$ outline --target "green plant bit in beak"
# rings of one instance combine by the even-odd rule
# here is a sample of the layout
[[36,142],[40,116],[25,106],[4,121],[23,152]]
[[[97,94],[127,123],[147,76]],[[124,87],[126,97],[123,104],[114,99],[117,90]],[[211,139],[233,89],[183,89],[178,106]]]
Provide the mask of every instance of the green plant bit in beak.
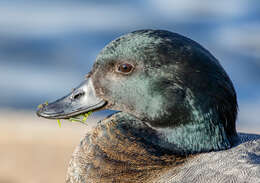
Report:
[[89,112],[82,114],[79,115],[68,119],[72,122],[79,122],[84,124],[87,125],[86,121],[88,117],[92,114],[92,111],[89,111]]
[[47,100],[44,104],[40,104],[36,107],[39,109],[42,109],[43,107],[48,105],[48,104]]
[[43,108],[43,104],[39,104],[37,107],[38,109],[42,109]]
[[61,120],[59,118],[57,121],[59,125],[60,129],[61,127]]

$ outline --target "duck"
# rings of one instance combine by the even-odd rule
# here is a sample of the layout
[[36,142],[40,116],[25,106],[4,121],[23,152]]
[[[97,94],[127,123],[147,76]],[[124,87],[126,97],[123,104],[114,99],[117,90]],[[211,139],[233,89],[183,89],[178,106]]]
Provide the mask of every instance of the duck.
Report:
[[68,183],[178,183],[192,182],[210,183],[229,182],[260,182],[260,135],[240,133],[236,132],[236,121],[238,108],[236,92],[231,80],[226,72],[217,59],[206,49],[196,42],[182,35],[165,30],[144,29],[128,33],[117,38],[104,47],[98,55],[92,69],[86,76],[83,82],[69,94],[47,105],[43,104],[37,111],[38,116],[50,119],[67,119],[91,111],[112,110],[116,112],[97,123],[95,127],[83,137],[74,152],[69,163],[66,181]]

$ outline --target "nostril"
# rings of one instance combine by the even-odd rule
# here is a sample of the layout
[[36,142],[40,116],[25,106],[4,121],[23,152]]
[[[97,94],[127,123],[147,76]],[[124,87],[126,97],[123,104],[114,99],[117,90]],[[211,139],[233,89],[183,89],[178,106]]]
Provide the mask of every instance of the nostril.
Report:
[[84,91],[80,90],[81,91],[76,91],[76,92],[72,94],[71,99],[74,100],[81,98],[85,93]]

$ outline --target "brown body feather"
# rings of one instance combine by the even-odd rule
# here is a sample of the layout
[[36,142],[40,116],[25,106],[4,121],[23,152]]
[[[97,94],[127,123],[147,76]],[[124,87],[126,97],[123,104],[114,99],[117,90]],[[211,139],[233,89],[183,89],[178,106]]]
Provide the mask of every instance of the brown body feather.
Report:
[[176,168],[185,161],[186,158],[182,157],[177,157],[173,155],[155,155],[158,150],[148,144],[142,144],[138,137],[134,136],[130,133],[125,133],[125,131],[118,129],[118,123],[124,123],[120,117],[119,119],[117,114],[99,123],[97,127],[93,131],[89,133],[82,139],[80,144],[75,151],[70,162],[67,177],[67,183],[108,183],[113,182],[118,183],[122,182],[123,183],[152,182],[152,180],[159,176],[169,169]]

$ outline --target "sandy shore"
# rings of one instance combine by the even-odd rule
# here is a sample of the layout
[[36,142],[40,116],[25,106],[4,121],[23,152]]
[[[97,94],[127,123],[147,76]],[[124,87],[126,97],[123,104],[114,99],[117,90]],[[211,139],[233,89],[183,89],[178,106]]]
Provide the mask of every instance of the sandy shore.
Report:
[[[96,121],[97,121],[102,117],[92,116],[87,120],[89,125],[87,126],[77,123],[71,123],[66,121],[62,121],[61,129],[58,125],[56,121],[39,118],[33,112],[21,111],[0,110],[0,146],[1,144],[0,153],[0,183],[53,183],[64,182],[69,159],[74,149],[80,141],[80,140],[89,129],[94,126]],[[255,133],[260,133],[259,127],[252,127],[244,125],[244,126],[238,124],[239,131]]]
[[0,111],[0,146],[1,144],[0,153],[0,183],[53,183],[64,182],[67,168],[68,162],[73,151],[76,146],[80,142],[80,138],[84,136],[84,133],[91,128],[96,120],[90,117],[87,121],[89,126],[77,123],[73,123],[62,121],[61,129],[58,125],[56,121],[39,118],[32,112],[28,112],[22,111],[18,112],[10,111]]

